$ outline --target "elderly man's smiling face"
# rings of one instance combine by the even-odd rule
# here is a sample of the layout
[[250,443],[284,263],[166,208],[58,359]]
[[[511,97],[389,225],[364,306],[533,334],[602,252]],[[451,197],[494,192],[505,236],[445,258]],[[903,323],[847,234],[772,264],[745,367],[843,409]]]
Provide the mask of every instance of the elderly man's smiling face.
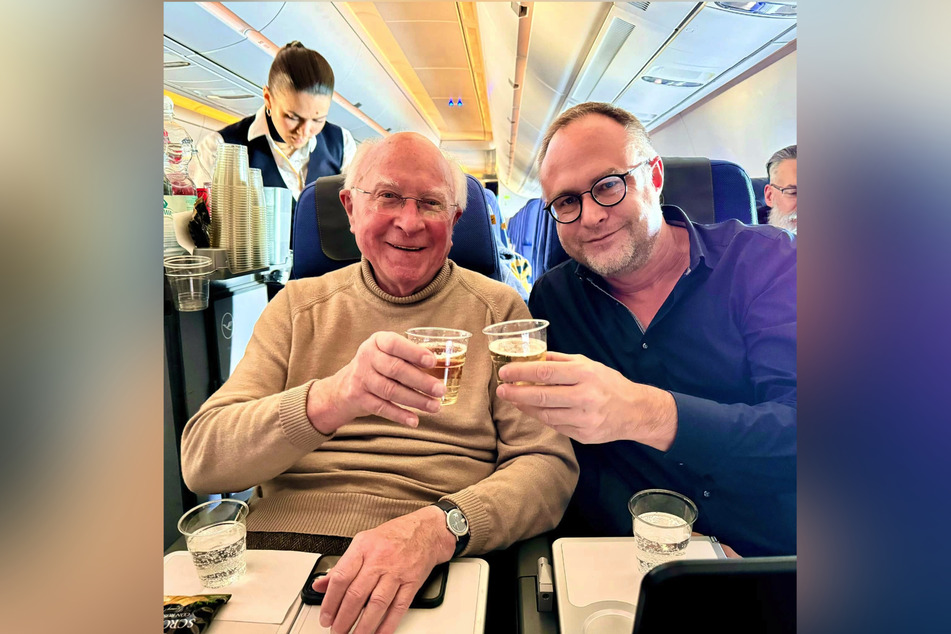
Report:
[[[360,251],[372,265],[377,284],[388,294],[403,297],[413,294],[431,282],[445,262],[452,243],[451,238],[452,230],[463,211],[452,204],[455,199],[450,165],[437,148],[427,138],[411,133],[393,134],[371,150],[355,176],[352,191],[341,190],[341,199],[347,211],[351,227]],[[445,203],[446,211],[440,214],[424,209],[427,205],[412,199],[388,209],[395,197],[414,197],[432,203]]]

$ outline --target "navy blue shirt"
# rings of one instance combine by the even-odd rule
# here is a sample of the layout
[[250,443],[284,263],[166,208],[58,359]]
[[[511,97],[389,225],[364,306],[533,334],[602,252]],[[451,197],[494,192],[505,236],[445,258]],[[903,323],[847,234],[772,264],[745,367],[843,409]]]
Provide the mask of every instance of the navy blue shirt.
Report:
[[549,320],[548,349],[585,356],[620,371],[627,379],[670,391],[677,405],[678,429],[674,443],[666,453],[632,441],[618,441],[596,445],[573,443],[582,473],[563,526],[565,534],[631,536],[633,523],[626,502],[635,492],[649,488],[673,489],[695,501],[700,514],[693,530],[716,537],[744,556],[796,554],[796,242],[789,233],[771,226],[748,226],[734,220],[712,225],[693,224],[677,206],[663,206],[666,223],[687,228],[690,242],[690,265],[644,332],[630,310],[611,296],[603,279],[572,259],[552,269],[534,285],[529,304],[532,316]]

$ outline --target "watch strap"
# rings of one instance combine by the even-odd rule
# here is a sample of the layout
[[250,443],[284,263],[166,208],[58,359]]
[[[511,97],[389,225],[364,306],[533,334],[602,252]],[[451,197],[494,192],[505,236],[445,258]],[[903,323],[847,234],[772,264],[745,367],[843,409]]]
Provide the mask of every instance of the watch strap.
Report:
[[[466,548],[469,542],[470,535],[468,531],[464,535],[458,536],[452,533],[457,539],[456,547],[453,554],[453,558],[458,557]],[[433,504],[447,514],[453,510],[458,510],[461,512],[457,505],[448,500],[440,500]]]

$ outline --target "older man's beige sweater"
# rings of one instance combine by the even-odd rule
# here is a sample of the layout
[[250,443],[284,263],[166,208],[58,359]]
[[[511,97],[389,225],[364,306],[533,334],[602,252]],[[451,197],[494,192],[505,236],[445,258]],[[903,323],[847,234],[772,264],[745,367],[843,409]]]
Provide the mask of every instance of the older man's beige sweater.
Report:
[[[232,492],[257,487],[248,519],[248,530],[351,536],[446,497],[460,507],[469,520],[471,536],[465,554],[478,554],[502,547],[553,528],[560,521],[579,475],[570,442],[495,396],[496,385],[483,328],[491,323],[530,317],[525,304],[512,288],[447,262],[430,285],[405,299],[386,294],[375,282],[367,260],[320,277],[291,282],[268,304],[234,373],[187,424],[182,439],[182,469],[187,486],[199,493]],[[400,332],[419,326],[459,327],[472,333],[458,401],[435,414],[421,413],[415,430],[374,416],[363,417],[327,437],[316,430],[305,413],[306,396],[313,383],[336,373],[352,359],[359,345],[377,330]]]

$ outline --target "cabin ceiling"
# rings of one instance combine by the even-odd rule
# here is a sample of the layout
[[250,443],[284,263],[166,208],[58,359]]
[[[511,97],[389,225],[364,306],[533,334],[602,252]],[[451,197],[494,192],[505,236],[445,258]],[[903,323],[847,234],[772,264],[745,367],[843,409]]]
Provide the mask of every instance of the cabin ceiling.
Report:
[[[651,130],[704,97],[796,38],[796,19],[735,14],[708,2],[383,2],[221,2],[252,30],[236,31],[196,3],[172,2],[164,4],[164,87],[169,91],[236,117],[248,116],[263,104],[261,92],[273,56],[255,42],[258,33],[278,47],[296,39],[325,55],[335,72],[337,93],[387,131],[411,130],[424,134],[456,157],[467,171],[482,179],[498,179],[508,190],[528,198],[540,195],[533,163],[546,127],[564,109],[588,100],[607,101],[630,110]],[[358,141],[380,135],[377,130],[335,102],[328,119],[350,130]],[[525,54],[520,74],[518,65],[519,54]]]

